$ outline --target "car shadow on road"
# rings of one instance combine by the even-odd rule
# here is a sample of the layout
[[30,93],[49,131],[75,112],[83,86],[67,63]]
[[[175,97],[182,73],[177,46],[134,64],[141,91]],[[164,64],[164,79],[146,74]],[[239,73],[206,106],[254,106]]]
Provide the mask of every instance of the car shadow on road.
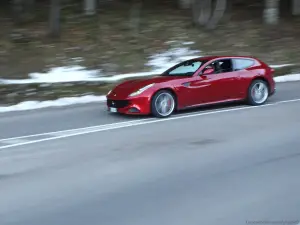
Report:
[[[227,109],[237,107],[243,107],[247,106],[246,104],[239,102],[231,102],[229,103],[223,103],[212,105],[201,106],[189,109],[186,109],[174,112],[174,115],[182,115],[194,113],[198,113],[210,111],[215,110]],[[133,120],[146,119],[155,118],[151,115],[135,115],[115,114],[111,114],[111,116],[120,119],[128,119]]]
[[179,110],[181,111],[176,112],[176,115],[182,115],[192,113],[198,113],[215,110],[227,109],[232,108],[239,107],[243,107],[247,106],[246,104],[239,102],[231,102],[227,103],[223,103],[212,105],[201,106],[189,109]]

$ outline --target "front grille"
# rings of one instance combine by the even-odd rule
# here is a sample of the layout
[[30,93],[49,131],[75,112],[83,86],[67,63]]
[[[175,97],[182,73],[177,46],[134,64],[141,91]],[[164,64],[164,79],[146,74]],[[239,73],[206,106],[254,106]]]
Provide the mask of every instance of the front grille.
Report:
[[129,100],[113,100],[107,99],[107,103],[108,107],[121,108],[123,108],[129,105]]

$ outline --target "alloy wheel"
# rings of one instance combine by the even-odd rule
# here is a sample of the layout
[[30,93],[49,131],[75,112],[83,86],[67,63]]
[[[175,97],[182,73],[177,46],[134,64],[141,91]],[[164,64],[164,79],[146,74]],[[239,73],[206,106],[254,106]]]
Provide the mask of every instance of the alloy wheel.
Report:
[[269,94],[268,92],[268,88],[265,82],[261,81],[259,81],[254,84],[251,89],[251,96],[253,100],[256,104],[260,104],[264,103],[267,99]]
[[169,116],[174,110],[175,106],[175,102],[173,97],[170,93],[166,92],[163,92],[159,94],[155,100],[154,104],[157,112],[160,116],[165,117]]

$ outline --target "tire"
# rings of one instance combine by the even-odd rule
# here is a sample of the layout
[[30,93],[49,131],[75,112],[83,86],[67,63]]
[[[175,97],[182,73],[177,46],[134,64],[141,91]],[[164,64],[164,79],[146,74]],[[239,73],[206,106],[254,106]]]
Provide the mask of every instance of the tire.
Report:
[[[154,116],[160,118],[164,118],[168,117],[172,115],[176,107],[176,101],[174,96],[170,91],[164,90],[160,90],[162,91],[158,91],[153,97],[151,103],[151,111],[153,115]],[[168,106],[169,101],[170,101],[170,105]],[[164,110],[168,112],[166,112],[164,114]],[[158,107],[161,106],[163,107]]]
[[[258,79],[253,81],[252,82],[248,89],[248,96],[247,101],[249,105],[256,106],[266,104],[264,103],[268,100],[269,94],[269,88],[267,82],[263,81],[265,80]],[[261,92],[257,90],[262,87]],[[253,93],[255,92],[259,93],[255,96],[257,94]]]

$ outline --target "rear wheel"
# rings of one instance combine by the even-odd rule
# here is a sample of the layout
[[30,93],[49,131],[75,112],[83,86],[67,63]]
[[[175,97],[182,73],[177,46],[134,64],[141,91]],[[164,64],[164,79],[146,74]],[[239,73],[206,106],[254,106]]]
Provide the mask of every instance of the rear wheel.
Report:
[[153,97],[151,103],[151,107],[152,113],[155,117],[159,117],[162,118],[170,116],[174,111],[176,103],[175,104],[175,99],[173,95],[170,91],[164,90],[160,90],[162,91],[158,91]]
[[264,104],[267,100],[269,96],[269,91],[268,84],[263,80],[257,79],[259,80],[254,80],[249,87],[248,92],[248,103],[251,105],[255,105],[255,106]]

